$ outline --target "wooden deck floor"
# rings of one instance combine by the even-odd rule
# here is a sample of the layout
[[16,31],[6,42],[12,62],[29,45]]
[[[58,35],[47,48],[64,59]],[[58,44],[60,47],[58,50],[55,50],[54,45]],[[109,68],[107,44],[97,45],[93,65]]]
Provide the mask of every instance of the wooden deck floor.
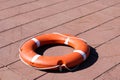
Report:
[[[120,25],[120,0],[0,0],[0,80],[74,80],[120,80]],[[79,67],[76,71],[72,72],[68,72],[60,73],[50,72],[40,71],[28,66],[21,62],[18,55],[19,55],[19,51],[18,50],[21,44],[32,37],[39,35],[41,35],[47,33],[53,33],[51,32],[55,32],[71,34],[78,37],[85,39],[92,48],[91,53],[87,60],[82,64]],[[54,46],[56,47],[51,47],[45,51],[44,55],[52,55],[63,54],[71,52],[72,50],[71,48],[63,46]]]

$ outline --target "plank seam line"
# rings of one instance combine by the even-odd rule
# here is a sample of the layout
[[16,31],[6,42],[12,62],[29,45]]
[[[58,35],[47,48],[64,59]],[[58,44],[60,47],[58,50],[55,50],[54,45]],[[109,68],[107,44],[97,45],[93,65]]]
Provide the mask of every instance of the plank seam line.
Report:
[[[46,16],[32,20],[28,22],[18,25],[8,29],[2,30],[4,31],[0,31],[0,33],[8,31],[12,29],[14,29],[28,24],[31,23],[35,22],[36,21],[40,21],[38,20],[44,19],[48,17],[50,17],[61,13],[64,12],[77,8],[79,7],[74,7],[75,8],[71,8],[60,12],[56,13]],[[96,1],[92,1],[78,6],[80,7],[81,6],[88,5],[86,4],[92,3],[97,1],[95,0]]]
[[56,2],[45,6],[41,7],[28,11],[19,13],[12,16],[11,16],[4,18],[0,19],[0,21],[1,21],[14,17],[24,14],[29,13],[33,11],[36,11],[40,9],[47,8],[47,7],[55,5],[66,1],[70,1],[68,0],[64,0],[62,1]]
[[111,56],[103,56],[102,58],[98,58],[100,59],[109,58],[120,57],[120,55],[115,55]]
[[16,60],[12,62],[5,65],[0,66],[0,69],[6,67],[15,63],[21,60],[19,59],[17,60]]
[[33,79],[34,80],[36,80],[49,73],[47,72]]
[[95,80],[104,74],[108,72],[119,65],[120,65],[120,62],[116,64],[110,68],[99,75],[92,80]]
[[20,6],[31,3],[39,1],[40,0],[33,0],[33,1],[21,3],[21,4],[16,5],[9,7],[5,8],[0,10],[1,11],[11,8],[12,8]]
[[110,22],[115,19],[119,18],[120,16],[116,16],[118,17],[115,17],[109,20],[102,23],[98,25],[88,29],[82,32],[76,34],[75,36],[77,36],[81,34],[89,31],[98,27],[102,25]]
[[119,37],[120,37],[120,34],[116,36],[100,44],[94,47],[97,48],[113,40]]

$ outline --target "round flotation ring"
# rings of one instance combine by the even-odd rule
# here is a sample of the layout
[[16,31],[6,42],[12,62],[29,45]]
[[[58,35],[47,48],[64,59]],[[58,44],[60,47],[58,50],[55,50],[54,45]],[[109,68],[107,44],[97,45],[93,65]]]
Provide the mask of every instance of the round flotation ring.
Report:
[[[69,69],[67,70],[72,70],[71,68],[76,66],[80,64],[81,63],[86,60],[86,59],[89,55],[90,49],[89,51],[89,46],[87,44],[83,39],[75,37],[75,36],[68,35],[64,34],[56,33],[50,33],[52,34],[47,34],[41,35],[31,39],[31,40],[26,41],[20,48],[19,50],[20,54],[19,53],[20,58],[25,64],[30,65],[37,68],[44,70],[45,69],[59,69],[60,71],[64,68]],[[44,45],[48,45],[49,44],[64,44],[70,46],[74,48],[74,51],[68,54],[67,54],[60,56],[47,56],[41,55],[36,53],[35,50],[39,47]]]

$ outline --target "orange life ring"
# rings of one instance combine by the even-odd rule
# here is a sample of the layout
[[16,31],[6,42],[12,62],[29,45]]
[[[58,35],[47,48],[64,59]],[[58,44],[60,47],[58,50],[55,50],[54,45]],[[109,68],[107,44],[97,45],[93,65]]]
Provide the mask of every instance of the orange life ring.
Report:
[[[81,63],[86,60],[86,59],[89,55],[89,47],[86,42],[82,39],[81,38],[77,38],[77,37],[64,34],[56,33],[52,33],[50,34],[46,34],[39,36],[36,37],[31,39],[32,40],[29,40],[23,44],[19,50],[20,54],[19,55],[21,60],[25,63],[34,67],[42,69],[59,69],[61,70],[63,68],[68,68],[66,69],[71,70],[70,68],[80,64]],[[60,56],[47,56],[41,55],[36,53],[35,50],[39,47],[44,45],[48,45],[46,44],[64,44],[70,46],[74,48],[74,51],[71,53]]]

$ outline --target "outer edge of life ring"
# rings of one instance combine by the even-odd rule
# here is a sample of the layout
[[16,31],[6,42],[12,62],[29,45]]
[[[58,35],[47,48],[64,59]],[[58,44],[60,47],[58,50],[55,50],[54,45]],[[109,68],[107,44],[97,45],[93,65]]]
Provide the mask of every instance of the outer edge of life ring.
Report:
[[[86,60],[89,55],[90,51],[89,45],[87,43],[84,39],[78,38],[74,36],[64,34],[56,33],[52,33],[50,34],[46,34],[38,36],[27,41],[20,47],[19,52],[20,52],[19,56],[22,62],[23,62],[28,65],[38,68],[42,70],[51,69],[56,69],[54,70],[59,69],[61,71],[63,67],[69,70],[72,70],[69,68],[74,67],[78,65],[84,61]],[[73,52],[62,56],[63,57],[55,56],[57,57],[49,56],[51,57],[37,54],[34,50],[41,46],[49,44],[54,44],[54,43],[58,44],[62,44],[70,46],[74,48],[74,51]],[[61,63],[58,62],[61,61]],[[51,58],[52,57],[54,58]]]

